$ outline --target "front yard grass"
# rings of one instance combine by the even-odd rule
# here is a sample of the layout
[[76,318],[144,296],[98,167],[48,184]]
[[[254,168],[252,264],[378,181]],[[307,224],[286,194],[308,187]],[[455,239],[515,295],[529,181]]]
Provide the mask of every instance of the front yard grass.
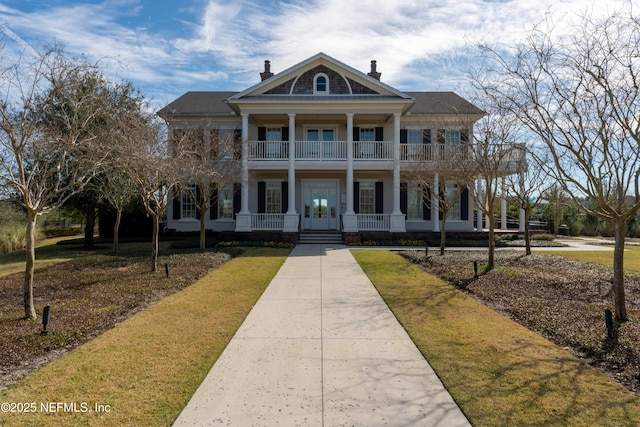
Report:
[[[559,256],[580,261],[595,263],[608,266],[613,266],[613,251],[609,250],[603,251],[572,251],[568,250],[558,251],[546,251],[542,249],[533,249],[537,253],[541,253]],[[629,245],[625,247],[624,260],[624,266],[625,270],[628,270],[640,272],[640,246],[633,246]]]
[[[37,405],[37,413],[0,413],[0,425],[170,425],[191,397],[248,313],[286,258],[290,250],[251,248],[185,289],[155,303],[103,334],[48,364],[12,385],[0,394],[0,402],[33,403]],[[44,413],[39,406],[51,402],[76,403],[77,412]],[[95,412],[96,404],[100,409],[109,411]]]
[[474,426],[550,425],[567,426],[634,426],[640,424],[640,401],[636,395],[603,374],[542,337],[471,298],[460,290],[425,272],[399,255],[384,251],[354,250],[353,254],[396,316]]

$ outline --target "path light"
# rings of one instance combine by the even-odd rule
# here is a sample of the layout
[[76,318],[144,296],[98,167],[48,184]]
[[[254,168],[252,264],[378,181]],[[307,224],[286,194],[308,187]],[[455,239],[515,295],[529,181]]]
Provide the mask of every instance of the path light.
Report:
[[43,330],[41,331],[41,335],[46,335],[48,334],[47,327],[50,317],[50,306],[48,305],[44,307],[43,312],[42,322],[43,326]]
[[169,267],[168,263],[165,263],[165,267],[166,277],[169,278]]
[[607,309],[605,311],[605,320],[608,336],[609,338],[613,338],[614,336],[613,316],[611,310]]
[[428,258],[428,246],[426,246],[425,249],[425,257]]
[[477,279],[478,277],[478,263],[477,261],[473,261],[474,274],[474,278]]

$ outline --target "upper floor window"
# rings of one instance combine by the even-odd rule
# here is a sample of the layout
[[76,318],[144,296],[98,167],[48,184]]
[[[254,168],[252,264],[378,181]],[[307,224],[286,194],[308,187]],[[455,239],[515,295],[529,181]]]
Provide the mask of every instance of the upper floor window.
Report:
[[445,134],[446,142],[450,144],[460,144],[461,142],[461,134],[460,130],[454,130],[446,129]]
[[408,129],[407,132],[407,143],[412,144],[422,144],[423,142],[423,132],[425,132],[421,129]]
[[314,77],[314,94],[328,94],[329,92],[329,82],[328,78],[325,74],[322,73],[318,74]]

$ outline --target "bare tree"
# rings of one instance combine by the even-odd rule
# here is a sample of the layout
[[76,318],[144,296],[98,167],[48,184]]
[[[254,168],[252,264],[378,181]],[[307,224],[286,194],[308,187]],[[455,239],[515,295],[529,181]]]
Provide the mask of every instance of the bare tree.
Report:
[[35,241],[36,223],[39,216],[63,205],[70,197],[83,189],[102,168],[109,148],[104,145],[95,119],[100,116],[105,117],[105,95],[94,90],[93,81],[104,81],[95,66],[67,58],[59,48],[53,47],[40,54],[30,55],[25,52],[12,63],[7,56],[0,56],[0,87],[3,91],[0,106],[0,181],[4,187],[17,195],[28,216],[25,278],[23,286],[25,318],[36,319],[36,314],[33,299],[33,284],[35,260]]
[[124,167],[122,163],[117,161],[112,163],[109,172],[101,174],[96,178],[96,184],[102,196],[116,211],[116,217],[114,225],[112,251],[117,254],[119,244],[119,233],[122,214],[126,206],[137,193],[137,188],[133,177],[129,169]]
[[461,167],[466,175],[467,186],[480,213],[484,214],[488,220],[488,238],[489,244],[487,269],[493,269],[495,265],[495,235],[497,208],[499,198],[502,194],[501,178],[519,172],[523,166],[523,150],[519,150],[514,143],[518,130],[514,121],[510,118],[505,116],[499,109],[487,105],[483,108],[489,113],[476,124],[473,134],[473,142],[467,161],[461,163]]
[[[547,145],[553,160],[549,172],[553,175],[581,209],[613,224],[615,237],[613,290],[616,318],[618,322],[627,320],[624,284],[624,248],[627,224],[636,214],[640,206],[639,182],[640,178],[640,122],[637,115],[640,110],[640,20],[629,6],[604,19],[598,20],[586,17],[566,35],[557,34],[557,29],[540,27],[533,31],[523,44],[514,47],[515,55],[503,55],[496,48],[482,47],[492,82],[485,85],[486,92],[499,101]],[[593,202],[592,208],[578,202],[583,197]]]
[[[433,199],[437,204],[437,209],[439,213],[440,229],[440,255],[445,255],[447,231],[447,219],[454,208],[460,205],[460,198],[466,187],[466,176],[460,167],[467,159],[469,150],[468,139],[468,131],[464,130],[466,134],[461,144],[452,144],[442,141],[444,135],[439,137],[440,141],[436,144],[436,153],[429,152],[427,156],[420,156],[431,158],[434,162],[424,160],[412,162],[405,173],[406,178],[410,181],[419,184],[420,188],[428,189],[427,195],[423,199],[426,204]],[[417,149],[424,149],[418,145]],[[432,148],[430,144],[425,147]]]
[[[555,183],[548,175],[546,165],[549,161],[545,156],[546,151],[542,152],[532,143],[528,148],[522,144],[522,157],[527,155],[524,153],[529,153],[533,164],[529,165],[524,157],[519,172],[505,177],[508,194],[515,200],[515,204],[524,212],[524,228],[525,250],[526,255],[531,255],[530,215],[539,206],[549,188]],[[518,149],[517,146],[513,149]]]
[[211,129],[206,139],[203,127],[194,129],[175,129],[173,133],[172,149],[174,158],[178,164],[177,170],[179,182],[179,189],[192,200],[196,208],[200,231],[200,238],[199,247],[204,251],[206,242],[205,214],[210,209],[214,209],[217,203],[218,192],[233,183],[239,172],[238,133],[220,129]]
[[138,121],[128,123],[129,131],[129,138],[126,146],[130,150],[125,160],[137,187],[146,211],[152,219],[153,224],[151,267],[152,272],[156,272],[159,249],[160,222],[172,200],[172,189],[178,182],[174,159],[170,153],[169,144],[163,124],[151,113],[141,114]]

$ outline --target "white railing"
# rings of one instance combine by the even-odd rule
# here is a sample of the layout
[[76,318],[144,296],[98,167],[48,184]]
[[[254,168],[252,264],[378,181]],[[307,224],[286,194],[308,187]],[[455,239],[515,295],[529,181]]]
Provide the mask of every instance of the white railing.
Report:
[[393,160],[393,141],[356,141],[354,144],[354,160]]
[[400,144],[400,160],[408,162],[440,161],[445,161],[450,160],[454,161],[461,160],[466,160],[470,149],[470,145],[464,144],[441,144]]
[[274,214],[261,213],[257,214],[251,214],[251,228],[254,230],[283,230],[284,226],[284,214]]
[[297,160],[347,160],[347,141],[296,141],[296,149],[295,154]]
[[287,141],[249,141],[249,159],[254,160],[287,160],[289,156],[289,146]]
[[357,218],[358,230],[363,231],[388,231],[390,228],[390,219],[391,215],[387,214],[356,214]]

